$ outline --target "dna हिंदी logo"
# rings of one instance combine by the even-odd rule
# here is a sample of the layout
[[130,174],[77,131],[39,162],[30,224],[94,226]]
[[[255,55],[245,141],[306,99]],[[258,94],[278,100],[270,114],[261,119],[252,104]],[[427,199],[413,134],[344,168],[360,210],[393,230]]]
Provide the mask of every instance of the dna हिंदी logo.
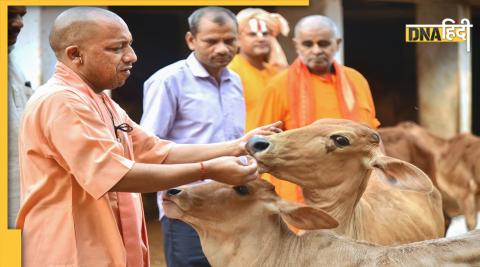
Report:
[[405,30],[406,38],[406,42],[462,42],[467,41],[467,52],[470,52],[470,30],[473,26],[467,18],[462,19],[460,24],[456,24],[455,20],[447,18],[442,21],[442,24],[407,24]]

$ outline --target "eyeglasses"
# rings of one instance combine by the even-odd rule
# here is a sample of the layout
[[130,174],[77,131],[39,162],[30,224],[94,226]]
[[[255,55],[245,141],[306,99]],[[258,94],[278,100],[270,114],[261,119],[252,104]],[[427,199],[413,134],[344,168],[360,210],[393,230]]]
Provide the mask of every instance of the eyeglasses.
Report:
[[[115,126],[114,122],[113,125],[115,131],[115,135],[117,139],[119,139],[118,134],[118,130],[125,132],[128,132],[126,133],[133,131],[133,127],[132,127],[128,124],[127,123],[123,123],[119,125]],[[112,117],[112,121],[113,123],[113,119]]]

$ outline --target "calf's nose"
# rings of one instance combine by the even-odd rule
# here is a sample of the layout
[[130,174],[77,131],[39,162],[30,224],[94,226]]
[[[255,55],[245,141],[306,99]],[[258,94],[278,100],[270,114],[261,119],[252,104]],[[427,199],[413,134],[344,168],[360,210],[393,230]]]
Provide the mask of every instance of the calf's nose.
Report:
[[173,188],[175,189],[171,189],[167,190],[167,195],[172,196],[176,195],[182,191],[183,190],[177,189]]
[[252,154],[266,150],[270,145],[270,144],[264,137],[260,136],[254,136],[248,141],[246,146],[248,151]]

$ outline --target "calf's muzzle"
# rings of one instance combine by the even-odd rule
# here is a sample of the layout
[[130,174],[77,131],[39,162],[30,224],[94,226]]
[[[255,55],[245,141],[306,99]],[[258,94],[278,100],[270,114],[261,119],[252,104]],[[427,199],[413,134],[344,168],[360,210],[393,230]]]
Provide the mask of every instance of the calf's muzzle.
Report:
[[266,150],[270,145],[270,141],[269,143],[264,137],[260,136],[255,136],[250,139],[249,140],[246,145],[247,150],[252,154]]

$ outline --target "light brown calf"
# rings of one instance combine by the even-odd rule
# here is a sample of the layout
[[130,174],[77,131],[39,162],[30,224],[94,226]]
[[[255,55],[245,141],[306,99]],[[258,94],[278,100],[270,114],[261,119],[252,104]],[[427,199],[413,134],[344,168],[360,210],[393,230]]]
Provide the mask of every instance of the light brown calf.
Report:
[[164,194],[164,207],[167,216],[185,221],[194,227],[198,233],[205,255],[213,267],[278,267],[361,266],[480,266],[480,232],[473,232],[458,238],[432,240],[397,246],[383,247],[338,236],[334,232],[327,230],[310,231],[299,237],[289,230],[283,220],[296,227],[310,230],[336,227],[337,222],[325,212],[320,209],[285,201],[277,196],[272,185],[265,180],[256,180],[245,185],[233,187],[228,185],[213,182],[183,189],[171,189]]
[[436,185],[436,162],[440,156],[448,147],[447,140],[436,136],[430,133],[418,125],[412,122],[403,122],[394,127],[384,127],[377,130],[380,135],[387,155],[396,158],[409,162],[420,168],[431,178],[432,182]]
[[409,122],[399,124],[398,126],[379,129],[385,148],[387,155],[407,161],[417,166],[427,173],[442,194],[444,212],[447,218],[464,214],[466,221],[468,230],[474,229],[477,224],[477,212],[480,207],[477,203],[480,201],[479,189],[480,189],[480,168],[477,163],[480,156],[480,138],[469,134],[460,134],[448,140],[435,136],[422,127],[414,123]]
[[257,160],[262,171],[270,173],[277,177],[297,184],[302,187],[306,203],[326,211],[339,222],[336,232],[354,239],[367,241],[382,245],[406,243],[442,237],[444,233],[444,223],[440,194],[429,179],[421,170],[407,162],[384,156],[379,147],[380,137],[375,131],[368,127],[346,120],[323,119],[305,127],[266,137],[256,137],[247,144],[248,150]]
[[[459,214],[463,214],[466,220],[467,228],[471,230],[475,229],[477,222],[477,213],[480,209],[480,163],[480,138],[470,134],[460,134],[452,138],[448,142],[448,151],[442,154],[438,162],[438,168],[439,172],[438,177],[438,185],[446,199],[455,200],[457,205],[452,204],[446,207],[451,216],[455,216]],[[458,207],[458,211],[454,209]]]

